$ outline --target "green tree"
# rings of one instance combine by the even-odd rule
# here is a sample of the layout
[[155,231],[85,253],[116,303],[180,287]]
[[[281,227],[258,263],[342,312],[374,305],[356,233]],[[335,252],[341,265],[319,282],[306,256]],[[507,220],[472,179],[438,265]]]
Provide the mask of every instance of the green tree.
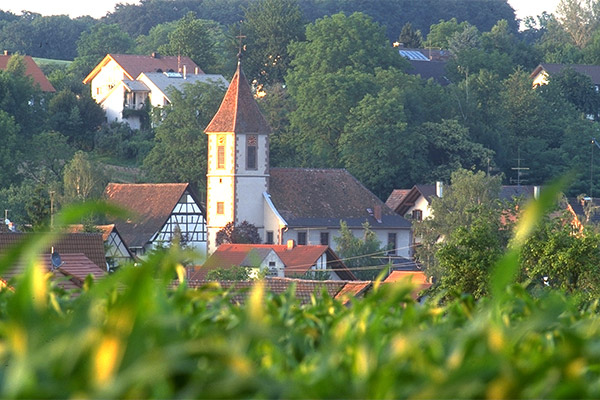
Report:
[[233,266],[229,268],[219,268],[209,271],[206,276],[206,280],[213,281],[247,281],[251,280],[250,275],[251,269],[247,267],[237,266]]
[[436,48],[448,49],[450,40],[454,35],[463,31],[471,25],[468,22],[464,21],[459,24],[456,18],[453,18],[447,21],[442,20],[438,23],[434,25],[431,25],[427,38],[427,46]]
[[431,202],[432,217],[421,221],[415,221],[413,225],[414,234],[420,243],[415,249],[415,256],[424,266],[428,274],[438,279],[444,274],[439,265],[437,257],[438,250],[443,246],[444,241],[450,241],[454,239],[454,234],[463,235],[467,231],[458,228],[467,229],[477,221],[480,225],[486,223],[492,226],[498,226],[502,209],[499,204],[498,199],[501,186],[501,176],[489,176],[482,172],[475,172],[463,169],[458,169],[452,173],[450,185],[444,189],[442,198],[434,197]]
[[561,24],[563,28],[569,35],[574,45],[581,49],[584,48],[591,38],[592,34],[600,24],[597,1],[587,0],[561,0],[557,7],[558,20]]
[[257,244],[261,242],[257,227],[247,221],[243,221],[237,225],[232,222],[228,223],[224,228],[217,232],[216,241],[217,246],[221,244],[227,243],[250,244]]
[[182,92],[172,90],[169,95],[171,102],[168,106],[155,110],[155,121],[158,125],[155,130],[155,144],[143,162],[143,168],[150,179],[163,182],[190,182],[200,191],[204,191],[206,186],[207,150],[207,143],[206,136],[203,131],[217,111],[226,89],[218,84],[197,83],[192,85],[186,85]]
[[574,234],[571,226],[558,219],[544,221],[538,228],[523,247],[520,255],[521,269],[524,279],[531,280],[533,287],[538,289],[548,286],[562,290],[568,294],[576,296],[583,300],[596,300],[600,292],[600,235],[589,230],[585,230],[582,234]]
[[336,244],[336,253],[353,272],[356,277],[362,280],[370,280],[375,279],[383,267],[381,261],[375,257],[383,254],[381,247],[381,242],[377,239],[376,234],[372,231],[370,226],[367,222],[363,224],[363,238],[356,237],[348,227],[346,221],[340,221],[340,237],[333,237]]
[[467,169],[485,170],[490,164],[493,157],[493,152],[482,145],[471,140],[467,129],[455,120],[445,120],[439,123],[427,122],[416,128],[416,136],[425,140],[420,147],[426,162],[426,171],[422,171],[421,178],[430,182],[440,180],[448,181],[451,177],[452,172],[462,168]]
[[[341,157],[344,167],[360,181],[376,194],[382,197],[389,193],[396,187],[407,187],[418,179],[426,164],[423,158],[418,156],[424,138],[406,130],[407,124],[403,108],[404,96],[400,88],[394,87],[388,90],[383,89],[376,96],[366,95],[356,107],[352,109],[349,119],[340,137],[339,144]],[[371,143],[367,147],[364,143]]]
[[134,41],[128,34],[122,31],[119,25],[99,23],[82,33],[77,43],[77,56],[69,66],[69,70],[80,76],[82,80],[108,53],[128,53],[134,48]]
[[20,128],[16,123],[14,118],[4,111],[0,109],[0,140],[2,144],[0,148],[0,187],[5,187],[15,182],[19,166],[19,162],[20,156],[17,151],[17,141]]
[[78,95],[68,90],[63,90],[55,95],[48,103],[48,124],[51,129],[60,132],[69,138],[70,144],[80,149],[91,150],[93,147],[93,142],[95,133],[105,120],[105,111],[88,95]]
[[448,240],[442,244],[436,254],[440,274],[439,283],[435,288],[435,292],[443,294],[444,298],[448,299],[461,294],[470,294],[476,299],[482,298],[488,294],[488,287],[490,279],[490,272],[503,253],[506,247],[506,235],[503,235],[500,219],[492,220],[478,215],[470,225],[458,226],[451,234]]
[[70,162],[65,166],[64,173],[64,192],[63,203],[80,202],[100,197],[107,183],[106,179],[103,175],[100,168],[91,161],[86,153],[78,150]]
[[190,12],[177,22],[175,29],[168,33],[168,44],[161,46],[158,50],[169,55],[179,55],[189,57],[205,71],[214,72],[216,66],[215,41],[210,29],[212,22],[204,20],[197,19],[195,12]]
[[68,138],[59,132],[53,131],[47,131],[36,135],[32,139],[29,143],[31,150],[23,154],[23,161],[21,165],[21,173],[27,180],[31,180],[38,184],[47,185],[53,182],[62,181],[64,166],[72,158],[75,151],[68,143]]
[[558,91],[583,114],[591,116],[597,121],[599,117],[600,107],[600,94],[596,92],[595,87],[589,76],[577,72],[570,68],[564,68],[561,72],[550,77],[549,84],[558,85]]
[[172,21],[159,24],[152,27],[147,35],[143,35],[137,36],[135,40],[136,44],[136,54],[150,54],[169,45],[169,35],[176,29],[178,22],[176,21]]
[[398,40],[404,47],[409,48],[419,48],[422,46],[423,38],[420,30],[414,30],[411,23],[407,22],[402,28]]
[[244,70],[250,80],[255,80],[260,84],[282,83],[290,64],[290,58],[287,48],[290,42],[303,40],[304,34],[304,28],[302,20],[302,14],[296,0],[261,0],[250,3],[248,7],[244,9],[244,33],[247,37],[246,42],[246,51],[244,55]]

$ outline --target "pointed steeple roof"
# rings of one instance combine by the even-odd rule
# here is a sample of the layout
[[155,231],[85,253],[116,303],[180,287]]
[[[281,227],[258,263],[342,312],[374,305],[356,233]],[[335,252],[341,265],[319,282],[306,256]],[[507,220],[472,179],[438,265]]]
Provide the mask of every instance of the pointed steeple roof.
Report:
[[248,133],[268,134],[271,130],[267,122],[260,111],[258,105],[253,97],[251,89],[246,77],[242,70],[240,61],[238,61],[238,66],[218,111],[205,129],[205,133],[214,132],[225,132]]

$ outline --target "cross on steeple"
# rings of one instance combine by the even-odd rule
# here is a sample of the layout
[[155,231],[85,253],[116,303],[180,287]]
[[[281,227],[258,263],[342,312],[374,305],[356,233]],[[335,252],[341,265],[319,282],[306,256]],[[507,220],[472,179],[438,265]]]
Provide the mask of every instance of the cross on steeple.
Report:
[[238,60],[241,60],[242,54],[242,50],[245,50],[245,46],[242,46],[242,40],[247,37],[246,36],[242,34],[242,21],[240,21],[240,32],[238,36],[235,37],[238,39],[239,39],[239,46],[238,55]]

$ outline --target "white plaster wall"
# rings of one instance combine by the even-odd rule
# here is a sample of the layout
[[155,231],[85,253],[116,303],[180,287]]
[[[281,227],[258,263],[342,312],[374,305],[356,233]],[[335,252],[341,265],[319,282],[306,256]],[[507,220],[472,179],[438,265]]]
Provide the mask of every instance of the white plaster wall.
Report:
[[[217,137],[222,134],[212,133],[208,135],[207,201],[206,205],[208,240],[208,254],[212,253],[216,248],[216,234],[220,230],[228,223],[234,220],[234,192],[235,188],[234,175],[234,157],[235,149],[233,133],[224,133],[225,137],[225,169],[217,169]],[[217,214],[217,202],[224,202],[224,214],[221,215]]]
[[[396,233],[397,237],[397,256],[410,257],[412,253],[411,249],[412,239],[412,234],[410,229],[372,229],[380,243],[382,247],[387,246],[388,240],[388,233]],[[298,237],[298,232],[307,232],[307,245],[320,245],[320,232],[329,232],[329,247],[337,253],[337,245],[335,238],[341,236],[339,229],[305,229],[299,228],[297,229],[290,229],[283,234],[283,243],[286,243],[286,241],[292,239],[297,243]],[[363,235],[363,229],[353,229],[351,231],[355,237],[361,238]]]
[[111,60],[100,71],[91,82],[91,96],[99,103],[108,94],[111,89],[110,85],[116,86],[120,81],[126,78],[125,74],[115,61]]

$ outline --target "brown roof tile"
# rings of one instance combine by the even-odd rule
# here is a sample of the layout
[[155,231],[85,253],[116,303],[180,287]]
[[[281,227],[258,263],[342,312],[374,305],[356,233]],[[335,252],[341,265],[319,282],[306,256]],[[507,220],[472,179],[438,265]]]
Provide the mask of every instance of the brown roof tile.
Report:
[[[38,84],[40,89],[45,92],[55,92],[56,90],[33,59],[31,56],[23,56],[26,68],[25,74],[33,78],[34,83]],[[0,55],[0,70],[5,70],[10,59],[13,55]]]
[[107,54],[104,59],[100,62],[84,80],[83,82],[87,84],[95,77],[106,64],[113,60],[119,65],[130,80],[134,80],[143,72],[167,72],[169,71],[180,72],[185,64],[189,74],[198,68],[200,73],[204,74],[199,68],[195,62],[188,57],[168,56],[161,56],[155,57],[151,55],[110,54]]
[[258,105],[253,96],[251,89],[243,72],[241,67],[241,63],[238,62],[238,66],[218,111],[206,128],[204,132],[230,132],[268,134],[271,130],[267,122],[260,111]]
[[385,203],[390,209],[394,210],[400,203],[403,198],[409,193],[411,189],[394,189],[390,195],[389,196]]
[[[271,168],[269,190],[273,204],[289,226],[308,226],[339,227],[341,219],[345,220],[350,227],[360,227],[363,223],[368,221],[373,228],[384,227],[396,227],[410,229],[410,223],[402,217],[395,213],[348,172],[344,169]],[[376,207],[380,207],[382,219],[380,223],[375,217]]]
[[168,219],[183,194],[187,191],[194,197],[195,196],[188,183],[133,184],[109,183],[105,189],[104,195],[107,200],[133,213],[129,219],[112,221],[116,226],[127,246],[132,247],[143,247],[164,224]]
[[[293,284],[295,287],[295,295],[301,304],[307,304],[311,302],[312,296],[320,297],[324,289],[333,299],[343,289],[347,282],[343,281],[321,281],[286,278],[267,278],[262,281],[265,285],[265,290],[272,292],[274,294],[281,294],[287,291]],[[237,303],[244,303],[249,290],[259,281],[223,281],[217,283],[224,289],[242,290],[232,300]],[[189,280],[187,284],[189,288],[200,289],[208,285],[214,285],[216,282],[197,280]]]
[[[56,281],[58,286],[66,290],[81,288],[87,276],[90,274],[95,282],[106,276],[106,272],[99,267],[82,253],[65,253],[60,255],[62,263],[60,267],[53,270],[51,258],[51,254],[42,254],[39,260],[47,271],[53,272],[52,279]],[[19,262],[2,273],[2,278],[8,280],[22,274],[25,270],[25,265],[20,262]]]
[[[60,237],[51,243],[49,247],[43,249],[43,254],[51,254],[51,247],[61,255],[66,254],[82,253],[102,270],[106,270],[106,259],[105,255],[104,242],[100,233],[69,233],[58,236]],[[0,253],[34,235],[26,233],[0,233]]]
[[[95,228],[99,230],[102,235],[103,240],[106,241],[112,232],[116,229],[114,224],[109,224],[105,225],[96,225]],[[84,225],[80,224],[71,225],[67,228],[67,232],[72,233],[84,233],[85,229]]]

